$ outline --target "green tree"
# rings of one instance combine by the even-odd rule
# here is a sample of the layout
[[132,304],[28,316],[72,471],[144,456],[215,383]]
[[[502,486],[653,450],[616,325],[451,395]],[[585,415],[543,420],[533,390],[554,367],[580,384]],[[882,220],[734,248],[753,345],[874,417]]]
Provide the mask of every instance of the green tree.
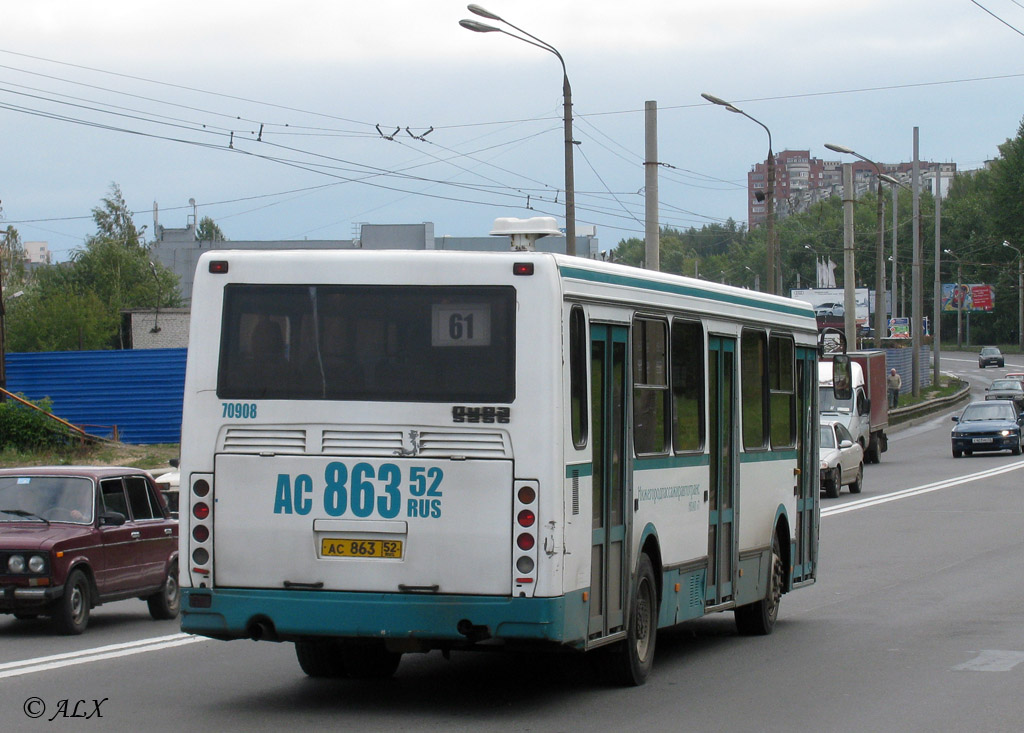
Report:
[[228,241],[227,238],[213,219],[207,216],[200,219],[196,235],[198,241],[219,242]]
[[102,200],[102,205],[92,208],[92,215],[97,227],[97,234],[90,239],[104,238],[114,241],[129,249],[138,249],[142,247],[141,232],[135,227],[131,212],[128,208],[121,191],[117,183],[111,183],[110,194]]
[[123,348],[120,325],[122,310],[134,308],[177,307],[181,302],[177,276],[159,263],[150,261],[149,246],[143,242],[117,184],[112,184],[110,195],[92,212],[98,233],[89,237],[84,247],[73,252],[70,263],[41,268],[32,284],[11,308],[8,319],[9,348],[13,351],[30,351]]
[[78,291],[74,281],[72,268],[67,265],[56,265],[40,269],[24,296],[9,302],[7,317],[7,349],[12,352],[27,352],[108,349],[118,326],[118,317],[110,312],[95,293]]
[[25,252],[19,232],[12,226],[8,225],[0,242],[0,270],[2,274],[5,296],[9,295],[8,290],[13,292],[22,288],[26,281],[27,273],[25,259]]

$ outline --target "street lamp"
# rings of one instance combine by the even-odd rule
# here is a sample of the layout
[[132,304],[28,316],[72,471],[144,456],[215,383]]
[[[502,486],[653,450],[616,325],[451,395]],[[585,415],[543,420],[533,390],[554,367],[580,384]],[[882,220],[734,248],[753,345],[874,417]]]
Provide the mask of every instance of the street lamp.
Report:
[[725,107],[728,111],[739,114],[749,119],[762,127],[768,135],[767,174],[767,189],[765,193],[767,228],[767,276],[768,282],[766,292],[771,293],[776,293],[779,273],[778,262],[778,255],[775,237],[774,222],[775,161],[772,146],[772,139],[771,132],[765,124],[740,109],[731,103],[708,93],[701,93],[702,97],[713,104]]
[[[962,346],[962,311],[964,295],[961,289],[962,277],[962,265],[959,257],[949,249],[943,249],[943,252],[953,258],[957,264],[957,276],[952,293],[957,306],[957,343],[958,351]],[[938,324],[934,327],[938,329]]]
[[820,273],[821,263],[819,262],[820,256],[816,249],[814,249],[810,244],[805,244],[804,248],[812,252],[815,257],[815,287],[822,287],[819,274]]
[[876,345],[881,345],[882,334],[886,333],[885,324],[885,310],[884,297],[885,285],[884,276],[885,272],[884,255],[884,202],[882,196],[883,191],[882,184],[883,180],[893,184],[898,183],[895,179],[882,173],[879,165],[870,159],[845,146],[833,144],[824,144],[827,149],[843,154],[851,155],[868,163],[875,169],[878,180],[877,197],[877,230],[878,240],[876,258],[875,300],[875,323]]
[[1020,348],[1024,351],[1024,258],[1020,249],[1012,245],[1007,241],[1003,241],[1002,246],[1010,248],[1017,252],[1018,260],[1018,293],[1019,319],[1018,330]]
[[760,290],[759,274],[749,266],[744,266],[745,270],[750,272],[753,276],[753,285],[755,290]]
[[527,37],[511,33],[501,28],[466,19],[458,21],[460,25],[469,30],[482,33],[499,32],[554,54],[558,58],[563,70],[563,106],[565,193],[566,254],[575,256],[576,252],[575,229],[575,212],[573,150],[571,89],[564,60],[558,50],[553,46],[476,4],[471,4],[466,7],[473,14],[505,24]]
[[149,261],[149,268],[155,280],[156,288],[156,306],[154,320],[154,326],[149,332],[155,334],[161,331],[158,321],[159,315],[160,291],[160,280],[155,265],[152,261]]

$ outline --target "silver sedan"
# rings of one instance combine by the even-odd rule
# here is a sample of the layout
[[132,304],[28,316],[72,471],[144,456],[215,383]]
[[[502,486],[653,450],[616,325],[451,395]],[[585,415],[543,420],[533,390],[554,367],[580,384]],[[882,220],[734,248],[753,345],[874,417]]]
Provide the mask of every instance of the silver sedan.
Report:
[[821,420],[820,425],[819,453],[820,467],[820,484],[827,497],[832,498],[838,497],[842,486],[848,485],[851,494],[861,493],[863,478],[863,449],[841,422],[834,420]]

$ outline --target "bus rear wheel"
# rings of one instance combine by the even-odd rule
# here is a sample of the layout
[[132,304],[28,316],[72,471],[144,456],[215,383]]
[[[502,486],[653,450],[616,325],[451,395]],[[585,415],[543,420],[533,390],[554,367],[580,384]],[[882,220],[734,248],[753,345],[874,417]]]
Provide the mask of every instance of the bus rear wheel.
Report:
[[652,668],[656,643],[658,615],[657,589],[652,564],[647,554],[641,554],[627,622],[627,638],[606,660],[610,681],[625,686],[638,686],[645,683]]
[[374,640],[368,643],[351,644],[345,647],[343,655],[345,668],[348,676],[355,679],[384,679],[393,676],[401,660],[402,653],[389,651],[383,641]]
[[768,587],[764,598],[754,603],[738,607],[733,611],[738,632],[743,635],[766,635],[771,633],[776,622],[782,594],[784,565],[782,561],[779,541],[777,533],[773,538],[771,553],[771,570],[769,574]]
[[327,639],[319,640],[301,640],[295,642],[296,656],[301,669],[307,675],[314,678],[343,678],[348,676],[344,663],[344,650],[341,644],[335,641]]

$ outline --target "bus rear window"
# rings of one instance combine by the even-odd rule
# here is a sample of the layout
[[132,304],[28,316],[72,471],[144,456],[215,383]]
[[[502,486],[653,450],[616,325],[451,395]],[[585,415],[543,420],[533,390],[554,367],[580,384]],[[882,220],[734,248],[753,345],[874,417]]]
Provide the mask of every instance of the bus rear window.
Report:
[[235,284],[225,288],[217,393],[220,399],[281,399],[511,403],[515,394],[515,290],[506,286],[461,286],[263,285]]

